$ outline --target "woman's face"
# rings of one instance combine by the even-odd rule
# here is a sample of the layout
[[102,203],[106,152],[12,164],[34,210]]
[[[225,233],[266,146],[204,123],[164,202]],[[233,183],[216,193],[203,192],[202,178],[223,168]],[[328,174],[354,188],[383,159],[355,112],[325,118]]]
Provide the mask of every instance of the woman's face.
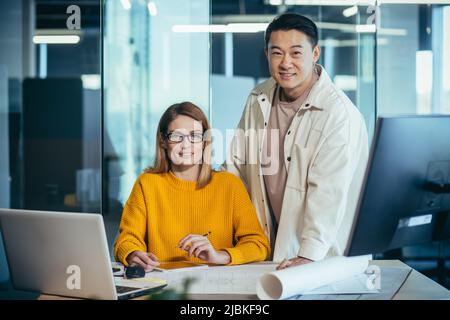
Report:
[[166,141],[168,156],[170,160],[174,165],[181,166],[191,166],[201,163],[203,154],[203,126],[200,122],[190,117],[182,115],[179,115],[169,124]]

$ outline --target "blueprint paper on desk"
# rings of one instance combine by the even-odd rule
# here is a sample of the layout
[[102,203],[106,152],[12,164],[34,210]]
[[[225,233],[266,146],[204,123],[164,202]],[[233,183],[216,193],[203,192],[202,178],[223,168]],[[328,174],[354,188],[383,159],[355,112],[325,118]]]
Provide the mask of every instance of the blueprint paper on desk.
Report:
[[393,299],[407,279],[412,269],[408,267],[380,267],[380,288],[378,293],[364,294],[337,294],[333,293],[327,294],[316,294],[312,293],[307,295],[306,294],[295,296],[288,299],[293,300],[389,300]]
[[156,285],[166,285],[167,281],[163,279],[154,277],[144,277],[142,278],[125,279],[123,278],[115,278],[115,284],[121,286],[130,286],[144,288],[149,287],[153,287]]
[[[266,262],[265,263],[225,267],[211,267],[207,269],[191,271],[185,271],[174,273],[153,272],[147,273],[145,278],[133,279],[128,280],[124,279],[116,280],[116,284],[127,285],[129,281],[136,285],[138,283],[143,287],[167,282],[169,288],[181,290],[184,279],[189,278],[197,279],[189,290],[189,294],[237,294],[256,295],[256,285],[263,275],[270,273],[275,271],[278,264]],[[316,288],[316,289],[286,298],[292,300],[327,300],[331,299],[336,300],[388,300],[392,299],[404,283],[412,269],[408,267],[380,267],[381,272],[380,275],[381,285],[379,290],[372,290],[367,287],[368,274],[358,274],[349,278]]]
[[[190,278],[195,280],[189,289],[189,294],[238,294],[255,295],[257,292],[257,284],[263,276],[276,271],[277,263],[264,262],[255,264],[232,266],[217,266],[202,270],[198,270],[180,271],[176,273],[164,273],[152,272],[145,275],[148,277],[157,277],[167,280],[168,287],[177,290],[181,290],[184,279]],[[328,280],[325,286],[320,287],[321,281],[316,282],[316,286],[321,288],[303,294],[320,295],[342,293],[349,294],[354,292],[355,294],[379,292],[375,290],[369,290],[366,285],[368,275],[364,274],[359,274],[355,277],[341,282],[335,282],[336,276],[336,270],[333,270],[332,280]],[[368,262],[364,257],[361,268],[361,259],[358,260],[359,266],[357,270],[346,270],[343,276],[357,272],[364,271],[367,266],[364,261]],[[317,269],[317,279],[323,279],[320,275],[323,270]],[[292,280],[289,277],[288,281]]]
[[374,288],[372,289],[367,285],[370,280],[370,275],[365,273],[361,273],[346,279],[329,284],[307,292],[304,292],[303,295],[314,295],[321,294],[319,295],[342,294],[370,294],[379,293],[379,290]]
[[256,295],[256,284],[258,280],[262,275],[275,270],[278,264],[274,263],[260,263],[255,264],[232,266],[215,266],[200,270],[181,270],[175,273],[151,272],[145,275],[148,277],[155,277],[164,279],[168,282],[168,287],[177,290],[181,290],[185,279],[190,278],[194,280],[189,289],[188,293],[193,294],[247,294]]
[[[316,289],[326,286],[323,290],[323,294],[336,293],[341,293],[341,289],[345,289],[346,293],[366,293],[368,289],[361,285],[360,281],[353,277],[363,274],[367,269],[371,255],[348,257],[338,256],[310,263],[271,272],[262,276],[257,283],[256,291],[259,298],[263,300],[280,300],[289,298],[293,296],[307,294]],[[336,285],[337,282],[345,280],[347,281]],[[335,287],[329,286],[336,283]]]

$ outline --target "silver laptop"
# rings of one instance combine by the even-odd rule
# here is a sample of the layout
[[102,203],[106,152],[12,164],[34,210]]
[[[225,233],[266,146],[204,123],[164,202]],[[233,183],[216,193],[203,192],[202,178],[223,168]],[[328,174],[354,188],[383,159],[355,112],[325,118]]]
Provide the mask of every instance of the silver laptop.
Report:
[[140,283],[133,284],[128,281],[126,286],[116,286],[116,282],[121,283],[120,279],[115,280],[110,259],[102,215],[96,214],[0,209],[0,225],[5,247],[12,283],[16,289],[36,291],[47,294],[94,299],[127,299],[147,294],[164,287],[165,283],[145,283],[145,287]]

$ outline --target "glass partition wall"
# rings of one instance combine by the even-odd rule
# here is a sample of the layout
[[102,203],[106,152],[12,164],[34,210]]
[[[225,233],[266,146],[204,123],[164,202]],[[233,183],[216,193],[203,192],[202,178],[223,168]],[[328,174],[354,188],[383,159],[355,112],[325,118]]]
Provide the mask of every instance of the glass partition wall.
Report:
[[209,34],[203,33],[175,32],[176,27],[190,24],[209,25],[209,0],[133,1],[105,0],[103,6],[103,46],[104,50],[103,61],[103,102],[103,122],[104,126],[103,135],[103,175],[104,191],[103,212],[111,246],[116,235],[123,206],[137,177],[143,170],[154,162],[156,133],[159,120],[163,112],[172,104],[183,101],[191,101],[201,107],[206,114],[210,115],[209,90]]
[[370,15],[365,7],[353,7],[348,12],[348,6],[321,6],[301,5],[279,6],[263,1],[171,1],[105,1],[104,6],[104,168],[108,173],[108,207],[124,203],[138,174],[154,160],[155,138],[157,124],[163,111],[173,103],[188,100],[198,104],[208,115],[214,129],[214,167],[223,162],[232,131],[238,123],[248,94],[255,85],[269,76],[264,50],[264,29],[277,14],[287,11],[305,14],[318,23],[322,53],[320,61],[340,88],[344,90],[364,114],[370,130],[373,130],[375,103],[375,35],[374,30],[364,27]]
[[[73,212],[101,212],[101,207],[101,76],[101,8],[99,0],[48,1],[44,0],[21,0],[17,1],[0,1],[0,208],[7,208]],[[0,236],[0,284],[8,278],[8,270],[4,251]]]
[[[379,8],[380,26],[377,32],[376,59],[376,85],[377,115],[446,114],[450,114],[450,1],[384,1]],[[449,241],[441,241],[394,250],[384,253],[385,258],[399,259],[447,287],[450,286],[448,276],[450,249]]]
[[[444,1],[394,4],[389,1],[211,0],[22,0],[0,1],[0,207],[99,213],[103,214],[110,248],[115,240],[122,210],[137,176],[154,161],[156,128],[163,111],[173,103],[191,100],[205,111],[213,127],[214,166],[218,167],[225,159],[225,151],[242,112],[247,95],[254,86],[269,77],[264,48],[264,31],[268,23],[277,15],[284,12],[296,12],[312,18],[320,28],[319,41],[322,51],[319,63],[324,66],[331,78],[350,98],[363,114],[371,137],[377,114],[429,113],[450,113],[450,8]],[[0,244],[0,282],[6,278],[3,248]]]
[[213,164],[216,168],[225,160],[226,150],[243,110],[245,101],[251,89],[258,83],[270,77],[264,50],[264,31],[269,22],[278,14],[288,11],[304,14],[316,21],[320,30],[320,42],[322,53],[319,63],[325,67],[333,80],[361,110],[372,132],[375,119],[375,29],[367,28],[371,23],[369,6],[352,7],[339,5],[276,5],[267,1],[234,1],[184,0],[158,1],[106,0],[103,4],[103,171],[103,213],[111,241],[115,237],[123,206],[138,175],[148,166],[154,163],[156,129],[163,111],[175,102],[192,101],[206,112],[213,128]]

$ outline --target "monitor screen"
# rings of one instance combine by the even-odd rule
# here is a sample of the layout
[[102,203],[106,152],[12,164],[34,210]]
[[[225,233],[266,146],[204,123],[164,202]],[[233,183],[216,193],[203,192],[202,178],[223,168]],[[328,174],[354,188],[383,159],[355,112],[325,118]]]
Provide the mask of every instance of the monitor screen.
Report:
[[381,253],[388,250],[448,238],[450,231],[449,217],[450,207],[450,195],[449,191],[450,177],[450,116],[405,116],[401,117],[379,117],[363,185],[361,191],[353,225],[345,255],[349,256]]

